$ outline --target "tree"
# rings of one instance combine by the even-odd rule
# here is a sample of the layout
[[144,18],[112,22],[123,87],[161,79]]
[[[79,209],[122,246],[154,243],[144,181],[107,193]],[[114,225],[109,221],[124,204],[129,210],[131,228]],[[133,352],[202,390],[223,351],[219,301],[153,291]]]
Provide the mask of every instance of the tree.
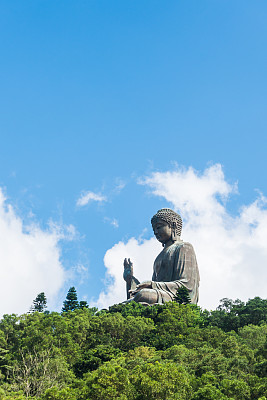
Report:
[[75,287],[71,287],[68,292],[66,298],[66,299],[63,304],[62,311],[63,312],[72,311],[78,308],[79,308],[79,303],[77,299],[77,293]]
[[35,299],[34,301],[33,299],[33,304],[31,307],[30,312],[36,312],[34,311],[40,312],[44,312],[45,308],[47,308],[47,300],[44,292],[40,292]]
[[83,308],[89,308],[89,306],[87,302],[87,301],[82,300],[82,301],[79,302],[79,307],[77,307],[82,309]]
[[217,388],[211,384],[207,384],[207,385],[200,387],[195,393],[193,397],[193,400],[227,400],[228,398]]
[[64,387],[68,381],[72,380],[74,376],[72,372],[68,370],[68,365],[64,357],[55,349],[50,348],[46,350],[40,351],[40,349],[34,349],[31,351],[24,349],[19,351],[19,358],[13,367],[13,382],[12,387],[16,390],[22,390],[27,398],[31,396],[35,396],[39,398],[41,394],[51,387],[56,386],[60,389]]
[[177,291],[175,298],[175,301],[179,303],[180,304],[187,304],[191,303],[191,299],[190,298],[188,289],[184,286],[181,286]]

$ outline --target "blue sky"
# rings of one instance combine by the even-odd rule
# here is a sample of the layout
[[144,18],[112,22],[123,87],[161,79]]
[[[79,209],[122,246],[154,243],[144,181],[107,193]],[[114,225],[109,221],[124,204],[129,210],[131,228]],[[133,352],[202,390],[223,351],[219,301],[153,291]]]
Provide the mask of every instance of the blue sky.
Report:
[[[240,210],[254,202],[259,192],[267,196],[267,182],[265,178],[267,163],[266,129],[267,125],[266,102],[267,83],[266,74],[267,5],[265,1],[160,1],[156,0],[138,1],[6,1],[1,1],[0,24],[0,136],[0,186],[6,198],[5,205],[9,204],[22,225],[18,242],[26,235],[29,224],[35,224],[41,232],[51,232],[51,221],[63,230],[71,225],[75,232],[69,240],[57,236],[55,247],[41,252],[57,249],[56,262],[62,274],[51,296],[53,307],[60,307],[69,287],[76,286],[80,298],[93,302],[107,286],[107,267],[103,261],[106,252],[121,241],[127,244],[132,237],[148,240],[152,237],[150,218],[162,206],[176,207],[183,214],[180,203],[151,191],[149,184],[138,185],[139,180],[158,172],[187,171],[191,165],[199,178],[215,164],[221,164],[224,177],[221,182],[239,185],[224,204],[228,217],[240,218]],[[15,275],[8,272],[13,264],[7,251],[1,268],[11,290]],[[32,299],[41,291],[42,284],[35,285],[34,266],[26,287]],[[103,197],[103,201],[92,200],[83,206],[77,205],[78,198],[89,191]],[[27,261],[18,268],[27,275]],[[10,253],[19,251],[15,241]],[[264,202],[258,207],[265,217]],[[24,312],[17,306],[14,302],[14,312]],[[18,266],[23,256],[18,252]],[[152,264],[147,270],[150,279]],[[12,230],[8,229],[10,238],[12,244]],[[47,292],[47,282],[43,290]]]

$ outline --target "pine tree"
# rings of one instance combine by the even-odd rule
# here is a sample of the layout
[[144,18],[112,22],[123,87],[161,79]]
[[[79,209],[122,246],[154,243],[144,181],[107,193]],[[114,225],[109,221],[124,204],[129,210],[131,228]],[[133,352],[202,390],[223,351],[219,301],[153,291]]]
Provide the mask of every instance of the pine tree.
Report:
[[33,299],[33,304],[31,307],[30,312],[36,312],[34,311],[40,312],[44,312],[45,308],[47,308],[47,300],[44,292],[40,292],[35,299],[34,301]]
[[62,312],[72,311],[78,308],[79,308],[79,303],[77,299],[77,293],[75,287],[71,287],[68,292],[66,298],[66,299],[63,303]]
[[89,308],[89,306],[87,302],[87,301],[82,300],[82,301],[79,302],[79,308]]
[[191,301],[188,290],[185,286],[181,286],[177,291],[175,298],[174,298],[177,303],[182,304],[189,304]]

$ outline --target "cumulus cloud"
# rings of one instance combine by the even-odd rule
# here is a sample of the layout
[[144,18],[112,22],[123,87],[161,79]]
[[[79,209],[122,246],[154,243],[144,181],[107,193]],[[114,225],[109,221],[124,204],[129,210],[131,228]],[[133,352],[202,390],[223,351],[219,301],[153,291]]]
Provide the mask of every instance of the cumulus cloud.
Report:
[[[122,277],[123,269],[123,261],[125,257],[130,258],[134,263],[134,272],[136,277],[141,281],[151,278],[152,272],[151,274],[153,262],[156,256],[162,248],[160,244],[153,238],[146,240],[131,238],[127,243],[119,242],[106,252],[104,259],[104,263],[107,269],[106,279],[105,283],[106,283],[107,290],[100,293],[100,295],[95,305],[100,308],[105,308],[112,304],[121,302],[126,300],[126,287]],[[90,305],[94,302],[90,301]]]
[[58,293],[64,283],[65,277],[64,269],[60,259],[61,254],[60,250],[59,241],[67,236],[72,236],[74,233],[74,229],[71,225],[64,233],[58,226],[51,224],[48,230],[42,230],[37,224],[33,224],[26,226],[22,219],[16,213],[14,209],[7,201],[1,189],[0,190],[0,280],[1,284],[0,299],[0,316],[4,313],[23,313],[28,311],[34,298],[41,292],[45,292],[50,304],[55,305]]
[[87,205],[89,202],[94,201],[99,202],[103,202],[107,201],[107,198],[104,196],[100,194],[99,194],[89,191],[82,193],[78,200],[77,199],[76,205],[81,207]]
[[[237,214],[232,216],[227,209],[227,204],[233,194],[237,194],[237,184],[231,184],[226,181],[221,165],[217,164],[205,169],[202,173],[191,168],[178,168],[174,171],[160,172],[155,172],[138,182],[149,189],[152,194],[166,200],[166,206],[170,206],[181,214],[184,221],[182,240],[192,242],[196,252],[201,276],[199,305],[208,309],[215,308],[223,297],[246,300],[255,296],[266,297],[267,265],[267,199],[261,194],[250,204],[241,206]],[[107,272],[106,290],[101,293],[97,304],[102,307],[125,299],[125,285],[122,279],[122,262],[124,257],[131,257],[134,263],[135,276],[142,280],[151,279],[152,273],[153,260],[160,250],[160,245],[152,238],[146,241],[139,240],[132,238],[127,243],[120,242],[107,251],[104,260]]]

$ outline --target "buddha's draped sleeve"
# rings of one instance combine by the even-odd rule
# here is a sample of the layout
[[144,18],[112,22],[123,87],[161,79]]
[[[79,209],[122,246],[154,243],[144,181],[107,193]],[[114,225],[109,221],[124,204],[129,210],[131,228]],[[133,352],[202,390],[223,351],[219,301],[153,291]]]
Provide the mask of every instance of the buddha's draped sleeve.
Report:
[[183,242],[181,243],[174,243],[169,251],[167,251],[162,261],[162,265],[158,274],[155,272],[155,265],[152,280],[152,289],[156,290],[158,297],[158,303],[164,303],[167,301],[173,300],[178,290],[182,285],[187,288],[191,299],[191,302],[196,304],[198,300],[199,272],[195,253],[193,247],[190,243]]

